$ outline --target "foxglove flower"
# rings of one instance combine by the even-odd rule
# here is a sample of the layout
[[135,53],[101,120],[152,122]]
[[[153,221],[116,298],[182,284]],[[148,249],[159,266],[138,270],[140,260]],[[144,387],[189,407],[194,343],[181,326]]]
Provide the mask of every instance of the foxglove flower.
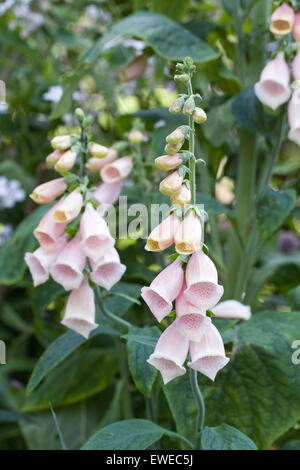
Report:
[[35,188],[30,196],[32,200],[38,204],[43,204],[51,202],[56,198],[65,192],[67,188],[67,184],[63,178],[58,178],[45,183],[40,185]]
[[147,304],[154,315],[159,322],[172,311],[172,301],[177,297],[181,290],[184,278],[184,274],[180,260],[176,260],[176,261],[167,266],[162,272],[160,272],[152,282],[149,287],[142,287],[142,297]]
[[128,176],[132,169],[133,165],[132,160],[130,156],[126,156],[118,159],[104,167],[101,171],[100,174],[104,182],[109,183],[113,183],[124,179]]
[[289,69],[284,57],[284,53],[280,52],[275,59],[272,60],[266,65],[261,74],[259,82],[255,84],[255,93],[259,100],[270,107],[274,110],[279,106],[286,102],[289,98],[291,93],[289,85],[290,77]]
[[283,36],[288,34],[292,31],[295,15],[293,8],[291,7],[285,2],[274,11],[271,17],[270,29],[272,33],[279,36]]
[[[300,51],[298,51],[298,52],[293,60],[292,67],[293,76],[295,80],[300,80]],[[300,30],[300,25],[299,28]]]
[[175,169],[182,164],[182,159],[180,158],[180,154],[170,154],[168,155],[164,155],[156,158],[155,160],[155,164],[157,168],[163,171],[169,171]]
[[82,216],[80,222],[80,227],[81,247],[86,256],[96,262],[102,257],[106,250],[114,245],[115,241],[110,234],[109,229],[105,221],[97,211],[93,207],[91,203],[88,203]]
[[65,326],[77,332],[86,338],[88,338],[91,331],[99,326],[95,322],[95,312],[94,293],[87,281],[83,279],[79,287],[75,289],[70,293],[66,306],[64,317],[61,323]]
[[289,102],[288,109],[288,119],[290,127],[289,133],[288,134],[288,138],[295,143],[300,146],[300,100],[299,98],[297,99],[293,99]]
[[152,353],[147,362],[159,370],[162,376],[164,384],[166,384],[177,377],[185,374],[186,370],[183,365],[188,353],[189,342],[187,338],[182,335],[175,320],[162,334],[157,342],[153,355]]
[[55,204],[54,204],[41,220],[37,227],[34,231],[34,235],[39,242],[44,251],[49,251],[53,246],[58,239],[63,233],[65,229],[65,224],[55,222],[54,218],[54,214],[61,202],[59,201]]
[[201,342],[190,342],[189,352],[190,350],[191,361],[187,363],[189,367],[203,374],[214,381],[217,373],[221,369],[229,362],[229,358],[226,357],[222,338],[216,327],[211,323],[209,327],[205,331],[200,341]]
[[74,289],[78,289],[83,279],[83,270],[86,263],[86,259],[85,255],[81,249],[80,245],[80,241],[78,236],[76,236],[65,246],[58,256],[56,260],[53,264],[50,269],[50,273],[53,279],[59,284],[63,286],[66,291]]
[[293,26],[293,36],[296,42],[299,43],[300,41],[300,12],[299,12],[295,14],[295,18]]
[[118,155],[116,151],[112,146],[111,148],[109,148],[106,156],[102,158],[94,157],[90,158],[87,163],[86,166],[89,170],[94,171],[99,171],[107,165],[117,159]]
[[183,184],[178,192],[173,195],[170,197],[172,204],[176,207],[182,207],[182,208],[186,205],[190,204],[191,200],[191,193],[190,189],[185,185],[187,184]]
[[189,340],[199,342],[207,328],[211,322],[210,318],[206,317],[205,311],[189,303],[184,296],[184,292],[187,286],[184,284],[181,292],[176,300],[176,316],[178,324],[178,327],[183,335],[189,339]]
[[58,223],[67,224],[73,221],[79,214],[81,210],[83,202],[82,196],[79,190],[73,190],[64,200],[63,198],[60,202],[54,213],[54,220]]
[[91,278],[94,283],[109,290],[120,280],[126,270],[126,265],[121,264],[119,255],[116,249],[112,246],[105,251],[100,259],[95,263],[91,258],[90,262],[92,269]]
[[170,196],[174,194],[180,190],[183,181],[183,177],[179,175],[178,171],[175,171],[162,180],[159,187],[160,192],[165,195]]
[[111,205],[115,204],[115,203],[118,199],[120,195],[122,187],[122,181],[117,181],[119,182],[111,183],[104,183],[100,184],[96,191],[93,193],[92,197],[98,204]]
[[71,143],[72,143],[70,135],[64,135],[62,136],[58,136],[54,137],[51,141],[51,146],[52,144],[53,149],[62,151],[66,150],[71,147]]
[[145,248],[148,251],[159,252],[164,250],[171,246],[174,242],[175,233],[176,233],[179,227],[180,223],[179,219],[174,212],[169,216],[151,232],[147,240]]
[[241,302],[234,300],[227,300],[220,303],[211,309],[212,311],[217,318],[230,319],[236,319],[249,320],[251,317],[251,310],[250,306],[242,304]]
[[218,284],[218,276],[216,268],[211,259],[201,250],[199,250],[191,256],[186,269],[186,278],[187,288],[184,293],[187,300],[198,308],[205,310],[209,309],[215,306],[223,295],[224,290],[222,286]]
[[198,216],[191,210],[185,217],[181,223],[175,235],[175,248],[178,253],[186,255],[191,254],[200,249],[202,233],[201,223]]
[[74,166],[76,159],[76,154],[73,150],[69,150],[65,152],[64,152],[58,160],[55,165],[55,170],[60,173],[62,173],[68,171]]

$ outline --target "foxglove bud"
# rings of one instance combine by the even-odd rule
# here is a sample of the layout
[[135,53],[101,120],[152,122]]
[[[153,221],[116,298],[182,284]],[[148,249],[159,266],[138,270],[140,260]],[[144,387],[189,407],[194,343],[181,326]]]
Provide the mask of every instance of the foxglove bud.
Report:
[[165,195],[170,196],[179,191],[183,181],[183,177],[179,175],[178,171],[175,171],[162,180],[159,187],[160,192]]
[[69,135],[65,135],[61,136],[57,136],[52,139],[51,142],[52,147],[56,150],[66,150],[71,147],[71,136]]
[[189,188],[184,184],[183,184],[178,192],[173,195],[170,197],[172,204],[176,207],[183,207],[191,202],[191,192]]
[[158,169],[164,171],[169,171],[175,169],[182,164],[182,161],[180,157],[180,154],[171,154],[169,155],[164,155],[156,158],[155,160],[155,164]]
[[182,142],[175,145],[170,145],[172,144],[167,143],[164,149],[166,153],[171,154],[177,153],[181,148],[183,144],[183,142]]
[[63,154],[64,153],[58,150],[56,150],[54,151],[46,157],[46,161],[49,166],[54,166]]
[[270,29],[272,33],[279,36],[283,36],[289,34],[292,30],[295,15],[292,7],[291,7],[285,2],[275,10],[271,17]]
[[92,156],[98,158],[103,158],[107,156],[108,152],[108,148],[99,144],[95,143],[93,143],[90,147],[89,149]]
[[175,74],[174,79],[179,81],[183,83],[186,83],[188,81],[189,77],[187,74],[179,74],[181,75],[176,75]]
[[53,201],[57,197],[64,193],[67,188],[67,184],[63,178],[58,178],[45,183],[40,185],[35,188],[30,196],[32,200],[38,204],[45,204]]
[[138,144],[142,142],[144,137],[141,131],[135,129],[131,131],[128,136],[128,139],[131,144]]
[[175,145],[180,143],[184,141],[185,137],[184,133],[182,132],[181,128],[177,128],[170,134],[169,134],[166,138],[167,143],[171,145]]
[[201,124],[205,122],[207,120],[207,116],[205,112],[202,108],[196,107],[194,112],[193,115],[193,119],[197,124]]
[[169,108],[169,112],[173,114],[177,114],[180,113],[183,107],[184,103],[184,98],[182,97],[180,97],[175,100],[175,101]]
[[183,114],[188,116],[193,114],[193,113],[195,109],[195,102],[193,97],[191,95],[186,101],[183,108]]
[[61,173],[69,170],[74,166],[76,159],[76,153],[71,150],[66,151],[68,152],[64,152],[54,167],[56,171]]

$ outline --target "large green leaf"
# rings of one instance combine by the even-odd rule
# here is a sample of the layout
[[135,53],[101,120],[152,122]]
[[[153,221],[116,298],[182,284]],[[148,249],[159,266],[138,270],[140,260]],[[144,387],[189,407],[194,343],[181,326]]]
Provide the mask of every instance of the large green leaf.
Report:
[[259,231],[264,238],[268,238],[274,234],[282,225],[288,216],[290,215],[296,204],[297,199],[296,190],[290,189],[275,191],[269,188],[264,188],[264,189],[256,204],[257,214],[257,223]]
[[48,402],[51,401],[54,406],[61,406],[75,403],[85,398],[93,395],[105,389],[111,382],[118,368],[115,356],[111,351],[104,351],[100,349],[90,349],[85,351],[80,351],[62,362],[61,364],[49,373],[39,388],[26,397],[24,405],[22,407],[22,412],[27,412],[46,409],[48,408]]
[[150,7],[152,11],[163,14],[179,22],[185,15],[188,12],[191,0],[184,0],[186,1],[178,0],[163,0],[165,1],[157,0],[150,0]]
[[214,147],[218,147],[222,145],[227,141],[229,133],[231,132],[234,123],[234,119],[231,110],[231,105],[232,101],[228,100],[218,106],[211,108],[208,113],[208,117],[207,121],[203,125],[203,131],[206,138]]
[[174,61],[178,60],[182,60],[187,56],[192,57],[195,62],[205,62],[216,59],[219,55],[210,46],[192,34],[183,27],[170,19],[157,13],[146,11],[140,11],[123,19],[111,26],[110,30],[87,51],[82,58],[83,63],[93,63],[97,58],[103,54],[106,44],[113,40],[124,35],[137,37],[145,42],[159,55],[165,59]]
[[165,429],[148,420],[140,419],[131,419],[114,423],[100,430],[90,438],[82,448],[84,450],[144,450],[160,439],[164,434],[169,436],[169,437],[182,439],[182,436]]
[[237,428],[251,438],[262,449],[267,448],[281,435],[297,422],[300,418],[300,410],[299,393],[300,381],[299,366],[293,364],[291,358],[294,351],[291,346],[294,340],[299,339],[300,323],[300,312],[288,312],[268,311],[254,315],[248,322],[244,322],[238,329],[234,355],[228,365],[218,375],[214,385],[209,389],[209,396],[206,400],[207,414],[207,424],[214,426],[225,422]]
[[[149,346],[132,340],[128,340],[127,345],[129,368],[134,382],[138,390],[147,397],[149,397],[154,382],[157,375],[157,370],[146,362],[153,350],[153,346]],[[129,333],[138,336],[154,338],[157,340],[160,335],[160,331],[158,327],[154,326],[150,327],[146,326],[141,328],[135,327],[130,328]]]
[[203,450],[257,450],[257,448],[253,441],[244,434],[237,429],[224,423],[216,427],[205,427],[202,433],[201,438],[201,444]]
[[24,259],[24,256],[27,251],[32,251],[37,244],[37,242],[33,235],[33,231],[37,226],[43,215],[48,211],[50,206],[48,204],[38,208],[29,216],[20,223],[13,234],[9,241],[0,248],[0,284],[11,285],[20,281],[23,277],[26,267]]
[[234,99],[232,103],[232,112],[234,117],[240,126],[250,131],[255,132],[264,132],[265,128],[264,119],[263,107],[261,103],[256,96],[254,90],[253,86],[250,86],[237,95]]

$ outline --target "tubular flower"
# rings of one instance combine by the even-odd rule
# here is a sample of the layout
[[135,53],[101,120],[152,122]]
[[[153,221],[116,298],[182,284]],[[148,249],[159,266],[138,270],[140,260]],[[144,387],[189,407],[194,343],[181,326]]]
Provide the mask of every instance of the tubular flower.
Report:
[[297,99],[293,100],[293,99],[289,102],[288,107],[288,119],[290,127],[289,133],[288,134],[288,138],[295,143],[300,146],[300,99]]
[[284,53],[280,52],[275,59],[272,60],[266,65],[261,74],[259,82],[255,84],[255,91],[256,95],[261,102],[269,106],[274,110],[279,106],[286,102],[289,99],[291,92],[289,85],[290,77],[290,72],[287,63],[285,62]]
[[89,285],[87,281],[83,279],[79,287],[73,290],[69,296],[66,306],[64,317],[61,323],[65,326],[77,332],[86,338],[88,338],[91,331],[99,326],[95,322],[95,313],[94,292]]
[[56,161],[55,167],[54,167],[56,171],[62,173],[68,171],[74,166],[76,159],[76,154],[73,150],[69,150],[65,152],[64,152],[57,162]]
[[179,191],[183,181],[183,177],[179,175],[178,171],[175,171],[162,180],[159,187],[160,192],[165,195],[170,196]]
[[188,353],[189,341],[181,333],[175,320],[161,335],[156,345],[154,352],[150,356],[147,362],[159,370],[162,376],[164,383],[165,384],[177,377],[185,374],[186,370],[183,365]]
[[176,261],[167,266],[162,272],[161,271],[148,287],[142,287],[142,297],[147,304],[154,315],[159,322],[172,311],[172,303],[178,295],[182,286],[184,278],[184,274],[180,260],[176,260]]
[[199,250],[191,256],[186,269],[186,280],[187,288],[184,293],[187,300],[188,301],[197,307],[207,310],[215,306],[223,295],[224,290],[222,286],[218,285],[218,276],[216,268],[214,264],[208,256],[204,254],[202,250]]
[[272,33],[279,36],[283,36],[288,34],[292,31],[295,15],[293,8],[291,7],[285,2],[274,11],[271,17],[270,29]]
[[82,216],[80,222],[80,231],[81,243],[80,241],[81,248],[85,255],[95,262],[99,260],[102,257],[106,250],[114,245],[115,241],[111,236],[107,225],[105,221],[97,211],[93,207],[91,203],[88,203]]
[[79,190],[75,190],[69,194],[65,199],[61,200],[59,204],[54,213],[54,218],[55,222],[60,223],[67,224],[74,220],[79,214],[81,210],[83,202],[82,196]]
[[174,242],[174,237],[177,230],[180,224],[180,220],[179,219],[174,212],[169,216],[151,232],[147,240],[145,248],[148,251],[158,252],[162,251],[171,246]]
[[46,161],[49,166],[54,166],[63,154],[63,152],[58,150],[54,150],[53,152],[46,157]]
[[182,159],[181,161],[180,154],[174,154],[164,155],[156,158],[155,160],[155,164],[157,168],[163,171],[169,171],[175,169],[182,164]]
[[299,50],[295,57],[292,64],[292,69],[293,75],[295,80],[300,80],[300,52]]
[[295,14],[295,18],[293,26],[293,31],[292,29],[293,36],[296,42],[299,43],[300,41],[300,12],[299,12]]
[[106,156],[102,158],[93,157],[89,158],[89,159],[86,165],[87,168],[92,171],[99,171],[107,165],[117,159],[118,155],[116,151],[113,147],[109,148]]
[[107,290],[110,290],[121,278],[126,270],[126,265],[121,264],[119,255],[116,249],[112,245],[104,252],[102,257],[96,262],[90,260],[91,265],[92,269],[91,278],[94,283],[103,287]]
[[189,340],[199,342],[211,322],[210,318],[205,316],[205,308],[204,310],[194,306],[187,301],[184,295],[184,293],[186,286],[184,283],[182,290],[176,300],[176,316],[178,324],[178,327],[184,336]]
[[54,219],[54,214],[60,204],[60,200],[55,204],[54,204],[41,220],[39,224],[33,233],[36,238],[39,242],[44,251],[49,251],[53,247],[55,243],[58,239],[63,233],[66,225],[61,223],[56,223]]
[[63,178],[58,178],[51,181],[42,184],[36,187],[33,192],[30,196],[32,200],[38,204],[43,204],[51,202],[63,193],[64,193],[67,188],[67,184]]
[[109,183],[113,183],[125,179],[130,173],[132,169],[133,165],[132,160],[130,156],[126,156],[120,158],[109,164],[102,169],[100,173],[102,178],[104,182]]
[[241,302],[234,300],[229,300],[218,303],[212,310],[212,311],[217,318],[232,319],[236,319],[249,320],[251,317],[251,310],[250,306],[242,304]]
[[191,254],[200,249],[202,232],[201,223],[197,215],[193,211],[189,211],[189,212],[181,223],[175,235],[175,246],[178,253],[187,255]]
[[111,205],[115,204],[115,203],[118,199],[120,195],[122,187],[122,181],[117,181],[119,182],[111,183],[104,183],[100,184],[96,191],[94,192],[92,196],[93,200],[97,202],[98,204]]
[[190,342],[189,351],[190,351],[191,361],[187,363],[189,367],[203,374],[214,381],[217,373],[221,369],[229,362],[229,358],[226,357],[222,338],[216,327],[211,322],[210,325],[205,331],[200,341],[201,342]]
[[80,239],[76,236],[65,246],[59,254],[56,260],[53,264],[50,269],[50,273],[53,279],[59,284],[63,286],[66,291],[74,289],[78,289],[83,279],[83,270],[85,266],[86,260],[85,254],[83,252],[80,247]]
[[170,197],[172,204],[176,207],[182,207],[182,208],[186,205],[190,204],[191,200],[191,192],[186,185],[187,184],[183,184],[178,192],[173,195]]

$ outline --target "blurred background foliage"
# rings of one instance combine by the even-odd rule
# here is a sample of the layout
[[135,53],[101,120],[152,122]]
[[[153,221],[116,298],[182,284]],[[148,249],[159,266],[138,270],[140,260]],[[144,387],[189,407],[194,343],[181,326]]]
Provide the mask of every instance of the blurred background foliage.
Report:
[[[122,419],[147,418],[190,439],[194,429],[195,405],[186,376],[163,387],[152,367],[145,362],[160,332],[149,312],[138,300],[141,286],[150,282],[168,258],[144,252],[144,240],[132,238],[118,241],[121,259],[128,266],[125,276],[105,301],[111,310],[136,325],[126,339],[99,315],[100,326],[87,341],[71,331],[65,333],[59,321],[65,298],[61,288],[51,281],[35,289],[23,261],[24,253],[37,245],[31,233],[45,208],[36,209],[27,196],[35,186],[55,176],[45,163],[45,157],[51,152],[49,141],[53,136],[77,128],[72,113],[78,105],[95,117],[92,133],[103,146],[122,141],[138,117],[147,134],[142,149],[148,186],[142,186],[137,172],[123,189],[130,202],[161,202],[165,199],[157,191],[159,176],[153,168],[153,159],[163,152],[165,136],[182,122],[182,118],[170,114],[167,109],[182,89],[172,81],[176,62],[190,55],[198,65],[193,86],[201,95],[209,119],[197,133],[197,153],[208,162],[198,172],[199,203],[204,203],[208,216],[206,243],[219,270],[226,298],[240,298],[242,288],[254,314],[253,319],[239,327],[227,320],[216,321],[229,351],[233,350],[233,359],[214,383],[201,379],[208,409],[207,425],[214,426],[225,422],[238,428],[252,438],[259,448],[300,448],[299,366],[291,364],[291,343],[300,336],[300,293],[299,208],[296,204],[296,194],[299,190],[300,149],[290,141],[283,142],[270,187],[264,177],[269,155],[277,141],[279,114],[263,108],[252,92],[268,53],[260,44],[267,34],[266,21],[260,9],[265,0],[214,1],[180,0],[91,1],[6,0],[0,3],[0,40],[1,78],[6,84],[6,106],[1,104],[0,123],[0,285],[0,338],[7,343],[7,365],[0,365],[0,448],[5,449],[61,449],[61,444],[49,406],[51,401],[68,448],[80,448],[95,431]],[[250,160],[254,140],[258,157],[255,178],[257,190],[250,201],[246,186],[238,187],[240,150],[247,151]],[[256,206],[255,218],[241,226],[236,198],[242,191],[249,204]],[[255,219],[258,249],[247,253],[239,246],[250,230]],[[157,448],[178,448],[180,441],[160,433]],[[233,265],[227,259],[232,238],[236,245]]]

